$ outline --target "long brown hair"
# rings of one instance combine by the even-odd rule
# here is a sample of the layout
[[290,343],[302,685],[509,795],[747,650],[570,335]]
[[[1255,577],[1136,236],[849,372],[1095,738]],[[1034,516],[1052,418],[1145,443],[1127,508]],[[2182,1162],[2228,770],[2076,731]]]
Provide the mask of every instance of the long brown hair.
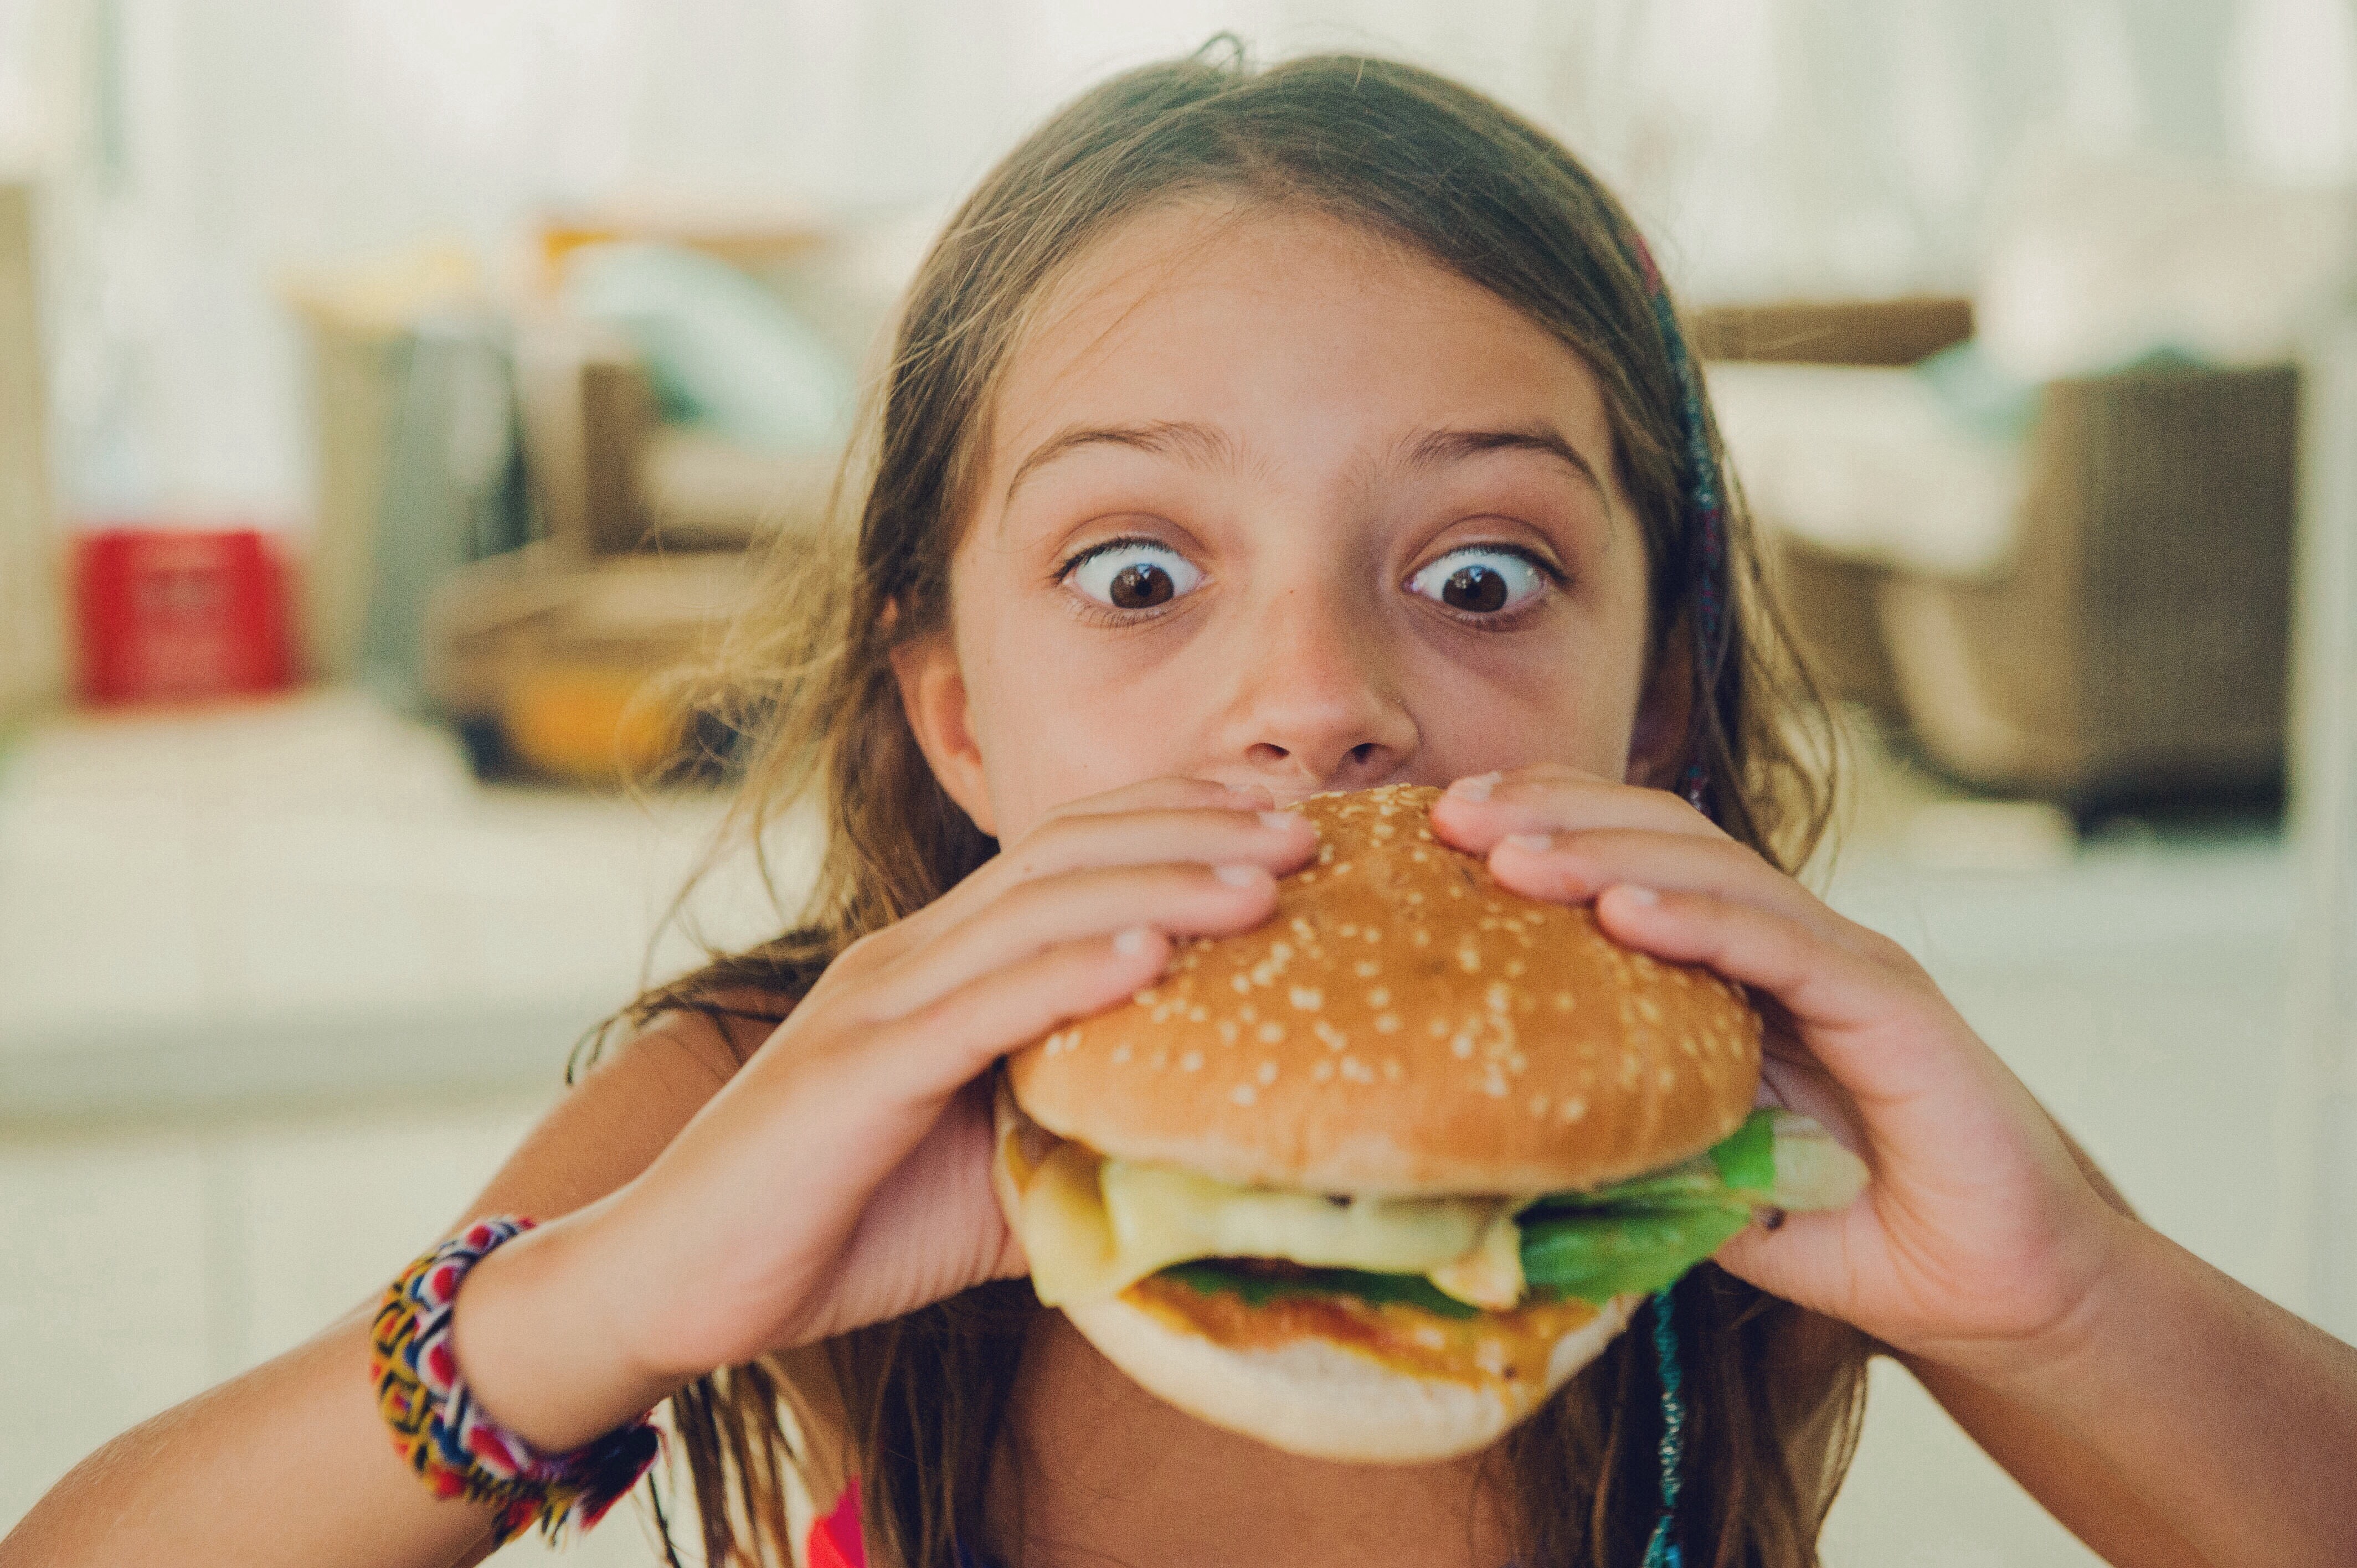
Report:
[[[1649,556],[1654,657],[1677,654],[1699,595],[1680,467],[1680,390],[1626,213],[1563,146],[1494,102],[1423,70],[1377,59],[1320,55],[1259,70],[1217,48],[1118,76],[1078,98],[1006,157],[952,218],[914,279],[857,465],[867,476],[856,520],[816,547],[802,540],[780,549],[759,611],[733,630],[705,708],[746,746],[736,825],[759,846],[796,802],[821,808],[824,838],[816,883],[793,930],[642,995],[623,1015],[639,1023],[669,1010],[780,1017],[845,945],[918,909],[975,869],[996,849],[940,788],[914,744],[890,671],[891,649],[946,624],[950,569],[1001,374],[1046,289],[1093,242],[1138,214],[1190,197],[1317,211],[1401,246],[1498,295],[1577,353],[1599,383]],[[856,1474],[871,1562],[900,1568],[947,1568],[955,1540],[974,1541],[1033,1297],[1018,1283],[989,1286],[800,1353],[703,1378],[671,1402],[711,1563],[791,1561],[784,1498],[790,1466],[822,1500]],[[1848,1456],[1864,1391],[1858,1338],[1704,1266],[1676,1293],[1689,1402],[1685,1558],[1695,1564],[1804,1564]],[[1726,516],[1727,658],[1698,694],[1685,742],[1726,830],[1789,869],[1806,856],[1828,821],[1824,753],[1792,737],[1821,713],[1764,589],[1739,503]],[[1661,1418],[1652,1346],[1628,1334],[1493,1453],[1491,1480],[1506,1489],[1525,1566],[1634,1562],[1653,1521]]]

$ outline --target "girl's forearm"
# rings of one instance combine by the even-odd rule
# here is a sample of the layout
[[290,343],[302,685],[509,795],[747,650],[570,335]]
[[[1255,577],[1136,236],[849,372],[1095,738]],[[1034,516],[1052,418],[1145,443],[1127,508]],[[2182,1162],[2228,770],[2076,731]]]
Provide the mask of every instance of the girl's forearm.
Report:
[[436,1500],[402,1465],[375,1407],[368,1379],[370,1313],[362,1312],[246,1375],[131,1430],[85,1459],[0,1542],[0,1568],[72,1568],[76,1565],[155,1563],[243,1568],[363,1561],[393,1568],[441,1568],[479,1559],[491,1530],[488,1509]]
[[[1916,1359],[1917,1373],[2051,1509],[2100,1549],[2138,1546],[2115,1561],[2197,1561],[2222,1568],[2243,1563],[2357,1563],[2357,1506],[2350,1487],[2357,1471],[2357,1351],[2255,1294],[2145,1226],[2121,1218],[2114,1265],[2082,1310],[2044,1346],[1999,1372],[1967,1373]],[[2135,1518],[2120,1518],[2123,1492],[2137,1505]],[[2018,1412],[2010,1441],[2002,1411]]]

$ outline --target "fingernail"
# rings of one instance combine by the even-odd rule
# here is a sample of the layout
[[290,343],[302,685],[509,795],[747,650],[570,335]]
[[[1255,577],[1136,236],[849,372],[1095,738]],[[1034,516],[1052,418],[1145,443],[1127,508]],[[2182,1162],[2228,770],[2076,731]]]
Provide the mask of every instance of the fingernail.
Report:
[[1623,884],[1617,886],[1613,891],[1627,901],[1645,906],[1658,905],[1661,896],[1653,889],[1637,885]]
[[1259,812],[1259,820],[1264,825],[1272,829],[1291,832],[1306,824],[1307,819],[1296,812],[1271,810]]
[[1552,836],[1544,833],[1512,833],[1505,836],[1504,843],[1527,853],[1543,854],[1552,850]]
[[1152,929],[1136,926],[1121,931],[1113,938],[1113,947],[1116,952],[1125,956],[1135,956],[1148,950],[1154,937]]
[[1763,1206],[1757,1213],[1762,1229],[1769,1231],[1780,1230],[1786,1221],[1787,1216],[1785,1209],[1771,1206]]
[[1492,772],[1460,779],[1451,785],[1448,792],[1459,798],[1477,800],[1488,800],[1503,776],[1499,772]]
[[1222,865],[1214,868],[1213,874],[1218,880],[1228,885],[1239,886],[1252,886],[1267,878],[1268,874],[1262,867],[1247,864]]

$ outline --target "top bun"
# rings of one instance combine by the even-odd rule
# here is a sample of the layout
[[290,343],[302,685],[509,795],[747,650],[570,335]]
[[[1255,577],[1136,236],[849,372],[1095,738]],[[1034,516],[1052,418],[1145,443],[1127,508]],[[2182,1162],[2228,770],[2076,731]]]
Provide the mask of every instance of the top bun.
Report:
[[1437,789],[1396,785],[1299,801],[1321,839],[1315,864],[1279,881],[1276,916],[1250,933],[1179,943],[1164,978],[1126,1004],[1050,1035],[1009,1059],[1010,1084],[1020,1107],[1048,1131],[1119,1158],[1178,1166],[1239,1184],[1370,1195],[1524,1194],[1597,1187],[1697,1154],[1734,1130],[1751,1110],[1760,1069],[1760,1020],[1738,990],[1704,969],[1660,961],[1606,938],[1588,909],[1534,901],[1501,889],[1480,860],[1437,842],[1427,820]]

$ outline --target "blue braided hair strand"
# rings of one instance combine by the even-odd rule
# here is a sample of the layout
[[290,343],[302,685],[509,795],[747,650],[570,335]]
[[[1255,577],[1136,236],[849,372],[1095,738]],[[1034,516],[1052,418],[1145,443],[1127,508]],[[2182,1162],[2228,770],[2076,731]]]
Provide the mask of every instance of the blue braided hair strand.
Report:
[[[1700,376],[1679,326],[1668,290],[1648,247],[1632,228],[1627,234],[1630,249],[1644,275],[1652,310],[1669,360],[1679,402],[1682,510],[1695,592],[1694,621],[1695,691],[1698,715],[1714,702],[1727,650],[1727,517],[1718,465],[1712,449]],[[1659,1449],[1659,1512],[1644,1554],[1643,1568],[1684,1568],[1677,1509],[1684,1484],[1686,1414],[1672,1286],[1654,1294],[1647,1305],[1663,1412]],[[1711,771],[1699,751],[1687,761],[1679,791],[1696,810],[1714,819]]]

